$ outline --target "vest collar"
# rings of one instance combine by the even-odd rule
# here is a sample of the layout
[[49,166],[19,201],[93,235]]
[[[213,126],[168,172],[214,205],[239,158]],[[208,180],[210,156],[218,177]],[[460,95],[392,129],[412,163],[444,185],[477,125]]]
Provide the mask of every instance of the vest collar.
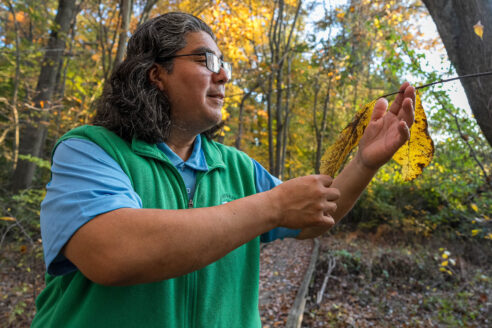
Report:
[[[132,138],[131,148],[133,152],[141,156],[146,157],[153,158],[157,160],[172,164],[167,156],[158,148],[156,144],[150,144],[134,137]],[[201,144],[209,170],[217,168],[224,168],[226,167],[222,157],[222,155],[217,146],[214,142],[210,141],[206,136],[202,135],[201,138]]]
[[210,170],[217,168],[226,168],[226,166],[223,159],[222,154],[215,143],[207,138],[204,134],[201,137],[202,148],[204,152],[207,164]]
[[158,148],[156,144],[150,144],[137,138],[134,136],[131,143],[131,148],[133,152],[143,157],[147,157],[156,159],[165,162],[170,163],[170,162],[166,155],[160,150]]

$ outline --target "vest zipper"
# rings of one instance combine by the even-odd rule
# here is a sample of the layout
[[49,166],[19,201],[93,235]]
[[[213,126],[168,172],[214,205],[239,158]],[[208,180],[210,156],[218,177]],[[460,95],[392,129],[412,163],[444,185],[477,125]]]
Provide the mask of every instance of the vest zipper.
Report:
[[[196,271],[188,274],[189,290],[189,310],[190,308],[189,315],[190,313],[189,322],[189,328],[196,328],[196,316],[198,289],[198,275]],[[200,182],[205,175],[209,174],[210,171],[205,172],[205,173],[197,175],[196,179],[195,192],[193,197],[189,199],[188,208],[193,208],[195,203],[194,204],[194,199],[199,193],[198,189]]]

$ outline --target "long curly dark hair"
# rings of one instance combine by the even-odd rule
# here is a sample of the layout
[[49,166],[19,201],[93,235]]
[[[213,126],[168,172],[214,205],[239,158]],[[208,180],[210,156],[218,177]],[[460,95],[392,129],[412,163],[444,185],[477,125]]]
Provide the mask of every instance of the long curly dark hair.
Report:
[[[135,137],[151,144],[166,141],[169,136],[172,124],[170,104],[165,93],[158,89],[149,79],[149,71],[156,63],[157,58],[164,58],[173,55],[186,46],[185,37],[187,33],[203,31],[209,34],[215,42],[215,36],[207,24],[195,16],[179,12],[171,12],[156,17],[142,24],[131,37],[128,43],[126,57],[122,62],[113,72],[105,85],[102,95],[98,101],[96,114],[93,120],[94,125],[102,126],[112,131],[125,140],[130,141]],[[223,124],[219,124],[203,133],[209,138],[213,138]],[[159,62],[168,72],[172,71],[173,61],[168,61],[163,63]]]

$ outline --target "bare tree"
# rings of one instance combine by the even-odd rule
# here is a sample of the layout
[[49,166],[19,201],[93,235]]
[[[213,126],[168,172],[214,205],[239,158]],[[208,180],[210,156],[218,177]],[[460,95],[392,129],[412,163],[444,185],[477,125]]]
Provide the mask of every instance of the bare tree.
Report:
[[[288,100],[284,101],[283,89],[283,84],[287,82],[286,89],[290,88],[288,81],[284,81],[284,67],[286,59],[288,64],[290,58],[293,54],[292,47],[292,39],[296,26],[300,12],[302,1],[300,0],[296,9],[295,14],[290,23],[288,21],[288,15],[285,11],[285,4],[283,0],[278,0],[272,18],[269,33],[269,43],[271,62],[271,75],[268,81],[268,87],[266,92],[267,98],[268,128],[270,170],[274,176],[280,177],[284,165],[285,157],[285,153],[284,144],[287,138],[287,124],[289,120],[289,105]],[[273,107],[272,100],[272,93],[276,93],[275,107]],[[276,123],[274,132],[273,127],[274,118]],[[291,95],[288,91],[287,98]],[[273,142],[274,136],[276,143]]]

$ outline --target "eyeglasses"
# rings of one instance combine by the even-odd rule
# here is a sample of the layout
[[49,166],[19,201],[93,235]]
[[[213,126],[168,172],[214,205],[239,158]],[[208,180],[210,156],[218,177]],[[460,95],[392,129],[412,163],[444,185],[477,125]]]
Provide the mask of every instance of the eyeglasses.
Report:
[[201,53],[191,54],[176,55],[164,58],[163,61],[164,61],[179,57],[196,56],[206,56],[206,65],[207,69],[214,73],[218,74],[223,67],[226,74],[228,80],[230,80],[232,76],[232,68],[231,63],[225,62],[212,52],[205,52]]

